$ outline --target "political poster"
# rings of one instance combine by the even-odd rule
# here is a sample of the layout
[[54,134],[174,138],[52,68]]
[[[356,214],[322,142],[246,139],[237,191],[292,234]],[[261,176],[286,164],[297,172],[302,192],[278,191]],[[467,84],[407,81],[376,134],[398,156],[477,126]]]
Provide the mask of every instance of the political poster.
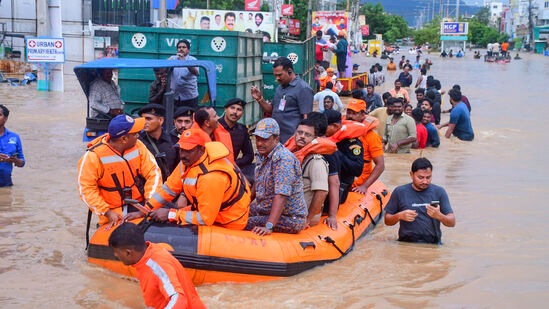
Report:
[[296,36],[299,36],[300,34],[300,20],[298,19],[289,19],[288,22],[289,22],[288,26],[289,32],[289,34]]
[[320,30],[322,31],[324,35],[332,36],[338,36],[339,31],[343,30],[347,35],[349,27],[348,13],[344,11],[316,11],[312,13],[312,19],[313,23],[311,36],[315,36],[317,31]]
[[255,33],[268,33],[268,36],[264,35],[264,40],[268,39],[274,43],[274,37],[275,26],[272,12],[260,12],[238,11],[217,10],[199,9],[182,9],[182,28],[187,29],[216,30],[227,31],[237,31]]

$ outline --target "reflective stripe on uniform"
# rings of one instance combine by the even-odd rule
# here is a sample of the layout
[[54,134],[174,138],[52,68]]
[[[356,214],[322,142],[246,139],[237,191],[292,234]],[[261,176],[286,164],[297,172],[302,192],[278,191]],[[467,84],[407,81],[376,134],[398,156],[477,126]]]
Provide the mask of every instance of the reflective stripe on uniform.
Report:
[[188,224],[193,224],[192,218],[193,212],[187,211],[185,214],[185,222]]
[[156,200],[159,204],[164,205],[168,202],[168,201],[163,198],[158,192],[155,192],[152,197],[152,199]]
[[[167,274],[161,266],[152,259],[149,259],[146,264],[158,278],[160,281],[162,286],[166,292],[167,295],[171,296],[177,293]],[[176,303],[172,303],[173,299],[169,302],[172,306]],[[174,299],[177,301],[177,298]]]
[[197,221],[199,225],[206,225],[201,216],[200,212],[196,212]]
[[195,186],[197,182],[197,178],[185,178],[183,182],[184,185]]
[[173,197],[175,197],[177,194],[173,191],[164,183],[162,186],[162,189],[168,194]]

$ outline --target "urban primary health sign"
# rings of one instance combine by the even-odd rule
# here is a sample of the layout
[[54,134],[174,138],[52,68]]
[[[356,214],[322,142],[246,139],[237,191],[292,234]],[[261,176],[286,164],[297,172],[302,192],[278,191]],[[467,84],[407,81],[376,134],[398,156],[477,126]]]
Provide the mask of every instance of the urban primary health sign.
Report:
[[30,37],[26,39],[26,58],[27,62],[55,63],[65,63],[65,46],[63,38],[39,37]]

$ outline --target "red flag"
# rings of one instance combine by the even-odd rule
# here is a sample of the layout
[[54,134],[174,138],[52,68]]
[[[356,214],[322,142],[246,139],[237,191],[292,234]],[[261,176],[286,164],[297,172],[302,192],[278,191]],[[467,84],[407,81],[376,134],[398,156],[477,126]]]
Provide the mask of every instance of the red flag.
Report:
[[292,16],[294,13],[294,6],[291,4],[283,4],[281,10],[283,16]]
[[261,0],[245,0],[245,10],[248,11],[259,11],[260,9],[261,4]]

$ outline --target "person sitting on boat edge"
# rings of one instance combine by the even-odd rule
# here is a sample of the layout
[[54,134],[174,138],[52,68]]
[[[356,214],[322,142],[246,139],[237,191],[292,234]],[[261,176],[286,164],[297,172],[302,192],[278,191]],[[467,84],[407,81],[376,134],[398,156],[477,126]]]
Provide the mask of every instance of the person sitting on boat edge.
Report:
[[[183,132],[178,143],[181,162],[172,173],[164,184],[153,195],[147,204],[154,209],[150,215],[152,219],[162,222],[168,220],[172,223],[202,225],[217,225],[231,229],[243,229],[246,225],[248,218],[251,190],[244,176],[238,168],[227,159],[230,154],[227,148],[221,142],[210,142],[208,137],[200,128],[192,128]],[[173,209],[159,208],[179,195],[183,191],[184,195],[179,198],[186,198],[190,205],[179,209]]]
[[384,223],[390,227],[400,221],[398,241],[441,244],[441,235],[440,222],[448,227],[455,227],[455,217],[447,194],[443,187],[431,184],[433,167],[430,161],[425,158],[418,158],[412,163],[410,175],[412,179],[412,183],[397,187],[393,192],[385,209]]
[[320,221],[323,205],[329,191],[328,179],[329,171],[327,162],[322,155],[334,153],[337,149],[336,144],[328,139],[319,136],[319,132],[313,120],[306,118],[301,121],[297,128],[295,135],[288,140],[284,146],[293,153],[300,162],[302,170],[303,190],[304,195],[308,208],[307,225],[312,226],[317,225]]
[[202,302],[189,276],[180,262],[172,256],[166,248],[161,245],[145,241],[144,234],[138,226],[130,222],[125,222],[116,228],[110,236],[108,241],[109,245],[113,250],[114,254],[123,264],[135,266],[135,275],[139,281],[145,305],[151,308],[206,308]]
[[339,203],[342,204],[346,201],[348,194],[356,177],[359,177],[362,173],[364,165],[363,152],[363,145],[359,138],[366,133],[366,125],[353,121],[349,121],[343,124],[341,113],[334,110],[324,110],[327,121],[327,129],[326,136],[337,144],[338,152],[338,158],[340,166],[339,173],[340,186],[339,191]]
[[352,191],[362,194],[366,194],[370,186],[378,179],[385,169],[383,146],[380,136],[374,131],[380,122],[374,117],[367,115],[367,104],[362,100],[358,100],[354,99],[349,102],[346,113],[346,119],[352,121],[364,124],[366,127],[366,133],[359,138],[363,146],[363,161],[364,163],[362,173],[354,181],[352,185]]
[[[324,223],[330,228],[336,231],[338,227],[337,218],[337,213],[339,206],[339,191],[340,187],[339,172],[340,169],[339,152],[337,149],[333,154],[324,154],[323,157],[328,164],[328,195],[324,203],[322,212],[328,215],[324,220]],[[315,127],[315,133],[319,137],[326,137],[327,125],[328,127],[327,119],[324,113],[318,112],[312,112],[307,115],[307,119],[310,119],[313,123]]]
[[255,181],[254,186],[255,198],[250,205],[250,214],[246,228],[259,235],[267,235],[272,232],[297,233],[306,227],[308,211],[303,192],[303,184],[301,174],[301,169],[298,159],[280,143],[280,127],[274,118],[264,118],[257,123],[254,134],[256,138],[256,146],[258,154],[255,173]]
[[129,212],[138,210],[124,203],[124,199],[134,199],[140,202],[150,198],[162,183],[162,175],[154,157],[142,142],[138,140],[139,132],[144,128],[145,118],[134,119],[127,115],[118,115],[110,121],[107,133],[95,139],[87,145],[87,150],[78,163],[78,186],[80,198],[88,208],[99,216],[99,226],[106,225],[107,230],[118,223]]

